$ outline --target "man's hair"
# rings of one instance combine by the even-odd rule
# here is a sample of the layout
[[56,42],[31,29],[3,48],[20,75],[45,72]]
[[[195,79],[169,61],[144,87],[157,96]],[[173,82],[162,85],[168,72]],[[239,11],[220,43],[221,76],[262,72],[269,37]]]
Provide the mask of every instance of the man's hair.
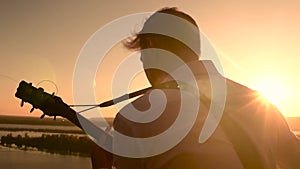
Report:
[[[198,27],[195,21],[192,17],[185,13],[181,11],[179,11],[176,7],[172,7],[170,8],[163,8],[157,11],[147,19],[143,27],[142,31],[124,41],[123,44],[127,49],[134,50],[139,50],[149,48],[152,39],[154,38],[158,38],[162,40],[162,41],[166,39],[174,41],[178,41],[182,46],[186,46],[187,47],[184,42],[180,42],[180,41],[173,38],[172,37],[160,34],[150,33],[142,33],[143,29],[144,29],[148,26],[147,23],[150,22],[157,16],[155,15],[168,14],[178,17],[187,21],[192,24],[193,24],[194,27],[198,29]],[[198,41],[198,38],[196,43],[199,47],[200,48],[200,39]],[[194,36],[199,36],[199,33],[196,35]],[[198,56],[200,53],[200,49],[199,50]]]

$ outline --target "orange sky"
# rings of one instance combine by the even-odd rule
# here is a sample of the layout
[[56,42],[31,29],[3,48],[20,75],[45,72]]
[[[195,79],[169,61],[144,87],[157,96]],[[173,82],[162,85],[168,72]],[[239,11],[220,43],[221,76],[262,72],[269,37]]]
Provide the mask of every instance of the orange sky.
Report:
[[[260,90],[271,98],[283,113],[288,116],[300,116],[300,105],[298,99],[300,95],[300,81],[298,77],[300,73],[299,64],[300,49],[298,45],[300,41],[300,2],[291,0],[273,0],[261,1],[257,0],[247,1],[224,1],[220,0],[204,1],[195,0],[185,1],[176,1],[172,0],[156,2],[150,1],[126,0],[115,3],[111,1],[91,1],[87,3],[83,1],[73,1],[69,3],[65,1],[41,1],[37,0],[19,1],[4,0],[0,2],[0,55],[1,59],[0,66],[0,80],[1,92],[0,99],[1,103],[0,114],[11,115],[26,115],[30,107],[19,108],[19,101],[14,96],[17,85],[16,81],[24,79],[35,84],[46,79],[54,81],[59,89],[59,95],[68,103],[72,104],[72,77],[76,60],[82,47],[91,35],[105,24],[113,20],[126,15],[139,12],[150,12],[166,6],[176,6],[190,14],[197,22],[202,30],[212,42],[219,53],[223,68],[227,77],[252,88]],[[97,79],[96,91],[107,90],[110,86],[104,79],[99,83]],[[50,83],[42,83],[41,86],[46,88],[50,92],[56,89]],[[97,77],[101,78],[103,71],[99,70]],[[109,99],[98,95],[98,100]],[[120,48],[116,53],[126,52]],[[107,62],[109,68],[112,62]],[[38,111],[32,115],[39,115]]]

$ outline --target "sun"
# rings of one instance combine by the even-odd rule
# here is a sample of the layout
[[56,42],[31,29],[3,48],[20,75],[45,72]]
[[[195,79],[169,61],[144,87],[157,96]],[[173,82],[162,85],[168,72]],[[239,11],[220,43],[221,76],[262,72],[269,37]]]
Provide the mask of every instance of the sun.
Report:
[[283,81],[273,78],[266,78],[261,80],[254,85],[254,89],[260,92],[265,98],[278,107],[282,107],[287,96],[289,92],[287,87],[285,86]]

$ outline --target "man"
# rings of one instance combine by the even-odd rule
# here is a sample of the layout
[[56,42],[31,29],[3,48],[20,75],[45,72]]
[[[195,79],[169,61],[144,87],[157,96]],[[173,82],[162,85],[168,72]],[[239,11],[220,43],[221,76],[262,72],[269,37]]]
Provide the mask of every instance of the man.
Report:
[[[126,48],[141,51],[141,60],[144,66],[146,75],[153,88],[144,95],[123,108],[117,115],[114,122],[114,128],[116,133],[115,141],[116,153],[113,155],[100,149],[95,150],[93,164],[93,168],[111,168],[112,163],[109,159],[113,156],[114,166],[118,169],[180,169],[184,168],[195,169],[203,168],[208,169],[218,169],[222,168],[229,169],[272,169],[280,168],[295,169],[300,167],[300,142],[290,130],[284,118],[278,110],[257,92],[221,76],[210,61],[199,61],[200,51],[200,40],[196,22],[188,15],[174,8],[165,8],[158,11],[148,18],[140,32],[133,38],[125,42]],[[207,139],[201,141],[201,132],[206,120],[210,117],[211,110],[215,110],[222,118],[219,123],[217,115],[214,123],[218,125],[213,132],[209,133]],[[130,145],[122,138],[138,138],[136,144]],[[224,105],[217,99],[225,96]],[[158,138],[146,143],[143,141],[150,138]],[[160,139],[160,136],[169,134],[167,139]],[[176,130],[168,130],[173,128],[176,123]],[[177,119],[183,119],[179,124]],[[221,90],[215,90],[221,86]],[[186,105],[187,108],[182,111]]]

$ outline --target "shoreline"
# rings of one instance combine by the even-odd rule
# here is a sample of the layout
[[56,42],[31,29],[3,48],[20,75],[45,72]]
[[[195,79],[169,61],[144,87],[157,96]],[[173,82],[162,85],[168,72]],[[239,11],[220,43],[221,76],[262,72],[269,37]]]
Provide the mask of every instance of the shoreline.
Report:
[[38,169],[42,168],[45,169],[59,169],[63,168],[82,169],[87,169],[91,168],[91,161],[89,157],[83,157],[67,155],[54,154],[37,151],[24,151],[12,148],[11,148],[0,146],[0,160],[1,168],[10,169],[25,169],[23,168]]

